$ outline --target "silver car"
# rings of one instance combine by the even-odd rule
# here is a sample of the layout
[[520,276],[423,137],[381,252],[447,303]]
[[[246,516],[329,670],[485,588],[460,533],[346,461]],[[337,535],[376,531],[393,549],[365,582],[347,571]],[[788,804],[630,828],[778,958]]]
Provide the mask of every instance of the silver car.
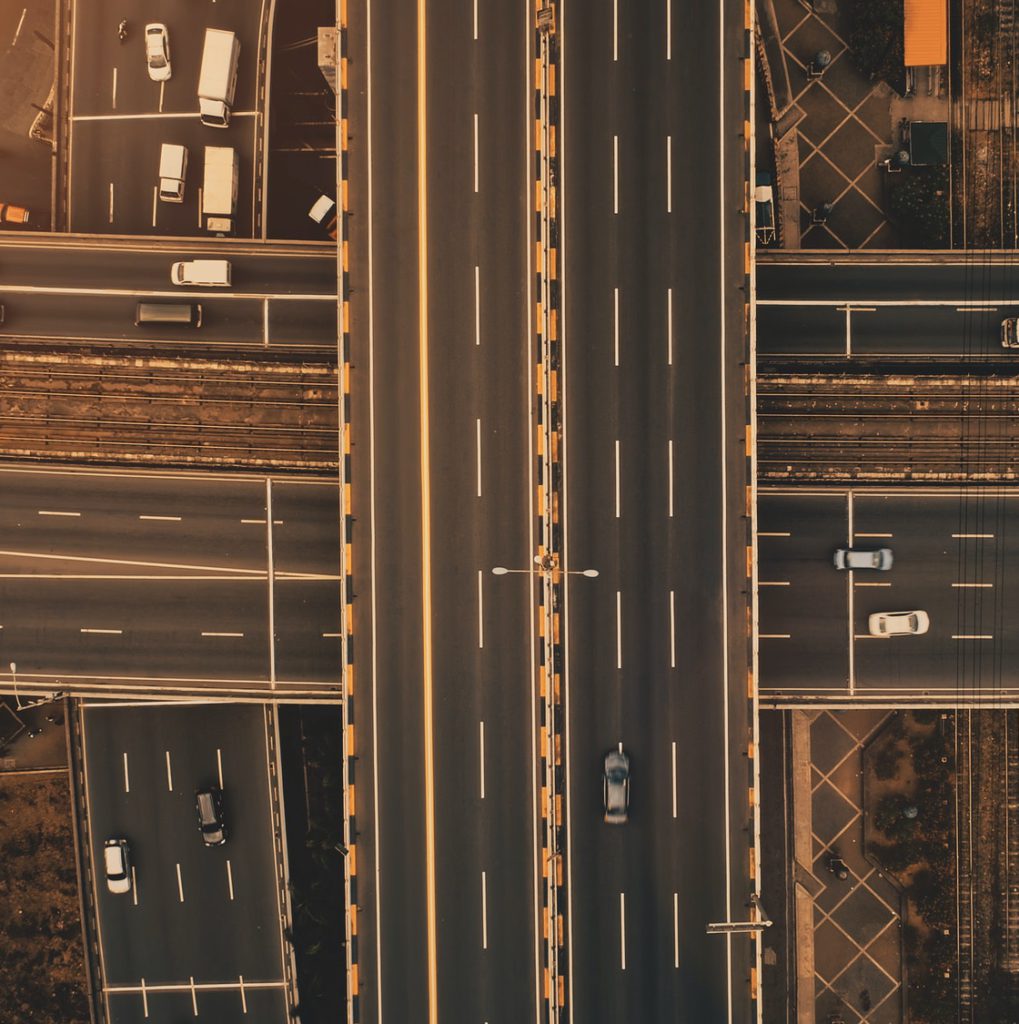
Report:
[[868,620],[869,632],[871,636],[886,637],[901,635],[921,635],[927,633],[930,623],[928,614],[922,610],[894,612],[879,612],[871,614]]
[[890,570],[893,564],[893,551],[888,548],[882,548],[875,550],[864,550],[848,548],[841,548],[834,553],[834,565],[836,569],[845,570]]
[[170,80],[172,72],[168,34],[165,24],[160,23],[150,23],[145,26],[144,38],[147,68],[150,79],[157,82]]
[[129,892],[131,888],[129,846],[125,838],[108,838],[104,844],[104,868],[107,885],[110,892],[116,894],[121,894]]
[[627,822],[630,784],[629,771],[629,759],[620,743],[617,749],[607,753],[604,760],[603,778],[604,821],[611,824],[621,824]]

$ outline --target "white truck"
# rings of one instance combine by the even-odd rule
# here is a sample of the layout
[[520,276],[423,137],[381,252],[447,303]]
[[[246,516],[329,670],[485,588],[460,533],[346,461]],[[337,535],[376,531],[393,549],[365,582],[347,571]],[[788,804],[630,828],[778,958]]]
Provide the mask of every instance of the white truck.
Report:
[[205,146],[203,187],[201,205],[203,226],[209,231],[219,234],[229,234],[233,232],[238,183],[238,158],[236,150],[232,147]]
[[208,126],[224,128],[228,126],[235,94],[240,44],[234,32],[211,28],[206,30],[198,90],[198,94],[201,122]]

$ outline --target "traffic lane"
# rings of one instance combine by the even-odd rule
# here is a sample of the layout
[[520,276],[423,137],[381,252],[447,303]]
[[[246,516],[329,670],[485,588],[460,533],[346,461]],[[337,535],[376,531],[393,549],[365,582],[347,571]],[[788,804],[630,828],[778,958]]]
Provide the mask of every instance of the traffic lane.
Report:
[[854,355],[937,356],[954,356],[962,358],[991,358],[1011,362],[1015,361],[1015,353],[1001,347],[1001,322],[1004,317],[1019,315],[1019,306],[1003,306],[982,309],[948,306],[873,307],[869,310],[854,310],[851,317],[852,349]]
[[[266,336],[266,301],[256,298],[226,298],[223,293],[171,290],[165,289],[108,296],[38,292],[0,292],[0,298],[6,309],[5,323],[0,328],[0,337],[77,342],[108,342],[144,346],[192,347],[199,345],[254,349],[296,347],[328,353],[336,351],[335,306],[331,300],[268,300],[269,320],[288,324],[283,329],[284,340],[277,339],[271,326]],[[189,302],[201,306],[202,324],[199,328],[169,324],[134,324],[138,302],[171,303]]]
[[273,586],[274,602],[275,678],[280,685],[297,682],[315,682],[340,684],[342,663],[340,642],[342,590],[339,578],[334,575],[332,579],[314,580],[276,578]]
[[272,481],[273,547],[273,563],[276,574],[297,573],[338,574],[340,566],[340,537],[342,528],[338,480],[309,483],[277,478]]
[[758,304],[756,308],[757,350],[759,356],[776,355],[844,355],[846,351],[846,338],[847,322],[845,309],[832,306],[815,307],[779,306]]
[[[0,563],[6,572],[45,574],[55,571],[55,565],[80,573],[165,575],[242,569],[264,572],[266,568],[265,486],[263,481],[149,476],[132,472],[95,474],[39,470],[26,473],[0,469],[5,501],[0,509],[0,527],[5,533],[5,550],[0,553]],[[291,532],[300,532],[301,524],[291,524]]]
[[265,578],[238,581],[208,577],[181,581],[150,579],[125,580],[1,580],[0,587],[4,647],[18,666],[19,678],[43,677],[102,678],[262,682],[268,680],[267,587]]
[[[238,156],[238,183],[233,236],[249,239],[253,234],[254,214],[253,205],[257,118],[237,114],[228,128],[214,131],[200,124],[197,114],[75,122],[70,213],[71,230],[76,232],[215,237],[203,228],[200,210],[200,197],[204,181],[205,149],[209,146],[234,147]],[[164,202],[157,198],[161,146],[165,143],[183,145],[189,151],[183,203]]]
[[[266,296],[309,295],[335,297],[337,290],[335,247],[323,246],[321,253],[291,251],[258,253],[243,248],[244,243],[195,239],[189,243],[169,239],[156,244],[126,248],[56,247],[51,244],[0,247],[0,268],[3,272],[4,289],[29,291],[35,288],[95,290],[100,293],[115,291],[140,293],[155,292],[178,301],[186,294],[200,296],[203,301],[225,296]],[[190,289],[172,285],[169,270],[175,260],[226,258],[232,263],[232,289]]]
[[194,1008],[197,1004],[199,1020],[213,1020],[218,1024],[286,1024],[290,1020],[283,985],[264,988],[257,981],[245,979],[243,998],[239,981],[236,988],[226,991],[196,991],[193,1004],[190,990],[165,993],[147,991],[145,1001],[139,993],[111,993],[108,998],[109,1024],[175,1024],[195,1018]]
[[[105,980],[110,985],[188,981],[205,982],[230,981],[242,975],[253,980],[280,979],[282,968],[271,801],[268,777],[265,712],[260,705],[188,705],[149,707],[88,707],[83,711],[90,827],[97,882]],[[221,781],[229,837],[223,848],[205,848],[195,822],[194,791]],[[108,835],[130,840],[138,894],[110,894],[102,883],[102,845]]]
[[809,262],[798,256],[789,257],[758,254],[756,269],[757,299],[806,300],[828,299],[834,303],[899,300],[947,299],[997,301],[1012,301],[1019,287],[1016,267],[1008,260],[989,261],[961,260],[949,264],[869,262],[854,260],[842,262],[837,258],[825,258],[823,263]]
[[369,293],[373,328],[354,335],[352,364],[370,380],[373,417],[361,436],[370,452],[367,477],[369,492],[355,521],[370,527],[360,545],[372,548],[369,577],[358,587],[367,599],[354,602],[355,635],[366,638],[361,671],[370,673],[373,748],[370,780],[377,833],[371,829],[378,889],[369,912],[372,942],[358,942],[367,962],[361,975],[368,1000],[382,1000],[376,1011],[395,1021],[427,1020],[429,1002],[424,770],[424,691],[421,520],[420,391],[418,337],[417,223],[417,94],[414,74],[392,75],[392,68],[414,69],[417,58],[417,25],[398,0],[373,0],[370,17],[388,31],[374,34],[368,64],[372,100],[372,194],[377,197],[370,212],[372,239]]
[[[163,93],[163,110],[181,112],[193,111],[197,122],[197,88],[206,28],[219,28],[236,32],[241,45],[234,110],[254,110],[256,101],[258,49],[261,23],[265,20],[265,4],[254,5],[244,0],[217,0],[216,4],[191,11],[170,0],[146,0],[144,5],[101,16],[80,16],[76,6],[73,21],[74,77],[72,95],[74,117],[110,114],[112,68],[117,66],[120,83],[116,109],[118,113],[150,113],[159,108],[159,84],[149,80],[144,49],[144,27],[147,22],[163,22],[167,27],[170,39],[172,74]],[[122,43],[117,34],[119,22],[125,15],[128,22],[128,38]]]

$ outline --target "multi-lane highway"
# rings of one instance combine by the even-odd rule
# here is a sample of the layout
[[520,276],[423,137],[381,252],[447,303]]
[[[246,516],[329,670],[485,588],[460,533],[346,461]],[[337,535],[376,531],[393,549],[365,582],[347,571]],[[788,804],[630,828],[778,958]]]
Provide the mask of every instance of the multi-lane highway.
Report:
[[[282,933],[288,920],[272,710],[253,705],[211,704],[116,706],[85,703],[79,707],[91,867],[90,905],[97,914],[102,990],[99,994],[111,1024],[188,1019],[265,1024],[285,1024],[292,999],[292,973]],[[206,847],[197,826],[194,791],[217,785],[223,793],[227,840],[223,847]],[[103,846],[107,838],[127,839],[132,868],[128,893],[109,893],[104,875]]]
[[[534,586],[529,572],[534,552],[533,366],[531,276],[533,205],[533,11],[528,3],[408,3],[375,0],[350,7],[351,135],[367,141],[351,160],[351,265],[363,269],[350,302],[352,330],[354,637],[358,681],[358,906],[359,1012],[363,1021],[535,1021],[541,1018],[543,995],[539,885]],[[497,566],[524,572],[493,577]]]
[[[145,242],[99,243],[85,239],[8,237],[0,246],[3,281],[0,296],[5,311],[0,338],[76,343],[94,342],[149,345],[157,342],[203,344],[244,348],[313,349],[336,351],[336,255],[330,247],[311,243],[264,245],[193,242],[182,248],[172,243]],[[231,288],[191,288],[172,285],[169,270],[175,260],[227,258],[233,267]],[[204,309],[200,328],[134,324],[136,303],[144,300],[200,303]]]
[[[599,579],[568,576],[566,618],[568,881],[568,1012],[570,1021],[677,1020],[747,1020],[751,945],[746,936],[707,936],[706,924],[749,917],[747,767],[742,753],[748,734],[745,558],[743,424],[743,265],[732,239],[741,235],[743,90],[740,69],[743,9],[731,3],[674,8],[668,1],[639,5],[567,3],[561,4],[563,143],[566,551],[569,569],[597,568]],[[621,742],[631,758],[631,815],[625,827],[601,821],[601,772],[604,753]]]
[[5,541],[0,557],[0,647],[4,684],[18,683],[23,692],[156,693],[230,692],[243,694],[335,697],[339,688],[339,564],[336,483],[328,480],[291,481],[252,476],[31,468],[0,466],[3,495],[0,522]]

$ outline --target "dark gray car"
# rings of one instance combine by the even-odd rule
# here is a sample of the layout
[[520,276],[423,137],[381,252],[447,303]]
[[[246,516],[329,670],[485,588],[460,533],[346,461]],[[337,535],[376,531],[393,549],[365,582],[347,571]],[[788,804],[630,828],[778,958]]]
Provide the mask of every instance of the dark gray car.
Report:
[[201,832],[204,843],[209,846],[218,846],[226,843],[227,833],[223,815],[222,794],[218,787],[210,787],[209,789],[196,791],[196,810],[199,828]]
[[605,755],[603,773],[603,791],[604,821],[613,824],[621,824],[627,822],[628,812],[630,780],[629,771],[629,758],[623,751],[622,742],[616,748]]

